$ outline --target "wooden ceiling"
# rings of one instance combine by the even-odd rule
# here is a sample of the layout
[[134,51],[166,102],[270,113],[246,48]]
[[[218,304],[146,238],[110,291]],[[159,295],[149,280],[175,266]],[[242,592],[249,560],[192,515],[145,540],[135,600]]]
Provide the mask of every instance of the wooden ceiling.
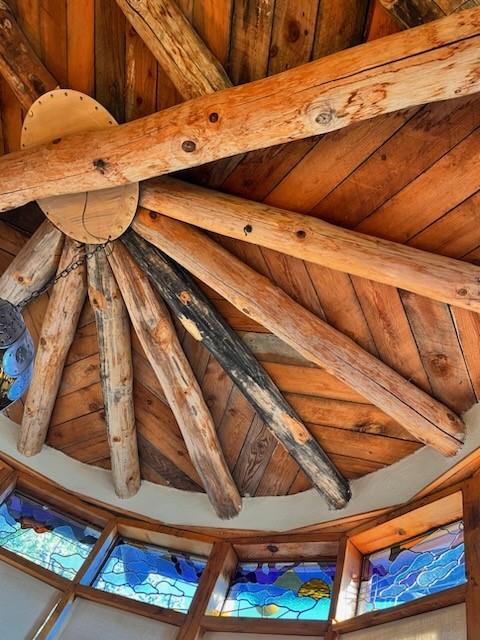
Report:
[[[294,211],[305,212],[341,226],[440,254],[478,263],[480,256],[480,190],[479,152],[480,98],[474,96],[436,103],[383,116],[328,134],[259,151],[183,172],[181,178]],[[218,241],[248,264],[269,277],[298,302],[352,338],[365,349],[459,414],[475,404],[480,394],[479,322],[476,314],[385,285],[335,271],[250,244],[217,236]],[[60,84],[95,96],[120,121],[129,121],[183,101],[113,0],[14,0],[18,21],[40,58]],[[401,29],[378,3],[361,0],[178,0],[178,5],[225,68],[234,85],[255,80]],[[389,465],[421,447],[404,428],[335,378],[308,362],[205,285],[201,285],[217,309],[248,344],[316,438],[347,477],[356,478]],[[210,409],[226,459],[242,495],[283,495],[309,489],[310,483],[212,356],[180,326],[176,327]],[[98,347],[94,317],[87,302],[68,359],[48,435],[48,444],[83,462],[109,468],[110,461],[99,373]],[[135,409],[142,476],[151,481],[193,491],[202,491],[200,478],[192,465],[178,427],[134,332]],[[34,204],[10,213],[0,235],[0,270],[4,269],[42,217]],[[1,145],[5,153],[17,150],[24,113],[5,82],[0,78]],[[35,341],[38,337],[47,303],[46,295],[29,306],[26,316]],[[8,412],[13,421],[21,422],[23,404],[17,403]]]

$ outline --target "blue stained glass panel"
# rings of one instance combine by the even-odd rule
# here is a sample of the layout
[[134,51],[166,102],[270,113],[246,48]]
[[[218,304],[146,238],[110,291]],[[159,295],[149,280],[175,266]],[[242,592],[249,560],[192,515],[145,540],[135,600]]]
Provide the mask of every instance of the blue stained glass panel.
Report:
[[70,580],[74,578],[96,542],[100,534],[98,530],[59,513],[50,507],[14,491],[0,507],[0,546],[13,552],[49,570]]
[[184,613],[188,611],[202,574],[206,565],[206,559],[192,556],[182,552],[169,550],[123,539],[116,544],[92,586],[101,590]]
[[363,574],[359,594],[357,613],[361,614],[372,610],[388,608],[462,584],[466,581],[464,559],[463,522],[459,521],[452,524],[436,529],[364,558]]
[[322,561],[320,562],[286,562],[240,563],[231,584],[221,615],[234,617],[327,620],[331,602],[331,595],[336,566],[335,561]]

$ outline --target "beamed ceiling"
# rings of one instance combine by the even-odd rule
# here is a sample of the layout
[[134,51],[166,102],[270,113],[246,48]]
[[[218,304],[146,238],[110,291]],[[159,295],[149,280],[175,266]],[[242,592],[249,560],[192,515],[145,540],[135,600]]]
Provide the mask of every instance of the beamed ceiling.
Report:
[[[474,264],[480,261],[480,132],[480,96],[474,94],[395,111],[327,133],[251,152],[175,173],[181,180],[289,211],[301,213],[365,234]],[[257,272],[266,276],[299,304],[350,338],[373,356],[458,415],[469,409],[480,395],[479,322],[477,314],[394,286],[337,270],[210,230],[211,238]],[[479,3],[454,0],[385,2],[391,13],[374,0],[176,0],[179,7],[223,67],[233,85],[244,84],[456,11]],[[117,5],[128,5],[124,0],[8,0],[17,21],[39,58],[61,87],[81,91],[94,97],[121,122],[129,122],[180,103],[189,96],[179,92]],[[200,279],[195,280],[222,317],[244,341],[335,465],[349,479],[361,477],[404,458],[423,446],[410,431],[359,393],[281,340]],[[241,496],[289,495],[308,489],[312,484],[212,354],[174,317],[178,337],[206,400],[228,466]],[[94,313],[86,301],[65,364],[48,431],[47,443],[73,458],[109,469],[111,462],[100,376],[99,346]],[[191,491],[205,490],[162,389],[136,334],[132,329],[135,421],[142,479]],[[0,229],[0,271],[4,271],[45,216],[33,202],[5,214]],[[0,77],[1,145],[4,154],[18,151],[25,109],[6,81]],[[50,295],[45,295],[28,306],[24,317],[37,344]],[[158,212],[168,205],[168,196],[153,201],[152,189],[144,188],[142,204]],[[135,225],[135,230],[152,242],[146,230],[152,219],[146,212]],[[22,423],[23,405],[20,401],[7,411],[12,421]],[[194,215],[193,203],[201,204],[202,191],[183,194]],[[210,205],[221,220],[222,201]],[[175,183],[164,182],[163,191],[175,191]]]

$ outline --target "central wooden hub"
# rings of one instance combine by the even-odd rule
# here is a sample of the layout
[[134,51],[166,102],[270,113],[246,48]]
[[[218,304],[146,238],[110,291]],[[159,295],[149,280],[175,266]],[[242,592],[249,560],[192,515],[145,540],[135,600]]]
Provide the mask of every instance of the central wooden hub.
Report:
[[[139,194],[138,183],[101,190],[48,198],[37,201],[40,207],[50,221],[68,236],[78,241],[90,244],[100,244],[119,237],[129,227],[137,209]],[[43,95],[34,103],[27,113],[23,126],[21,140],[22,149],[47,143],[60,141],[65,136],[114,126],[118,124],[110,113],[96,101],[88,96],[76,91],[58,89]]]

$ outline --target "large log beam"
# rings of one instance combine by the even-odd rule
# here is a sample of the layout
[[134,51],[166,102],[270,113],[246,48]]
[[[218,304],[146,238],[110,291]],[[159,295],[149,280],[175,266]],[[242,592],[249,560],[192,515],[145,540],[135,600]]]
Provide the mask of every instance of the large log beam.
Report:
[[110,452],[113,482],[116,494],[123,499],[136,495],[140,486],[140,471],[136,435],[133,395],[133,371],[130,336],[130,327],[126,309],[121,294],[110,267],[104,250],[94,254],[87,262],[89,299],[95,314],[100,356],[100,371]]
[[5,156],[0,159],[0,211],[13,208],[31,200],[69,193],[88,191],[141,180],[252,150],[335,130],[372,117],[420,104],[476,93],[480,88],[478,69],[478,52],[480,44],[480,9],[472,9],[429,24],[356,47],[262,80],[202,97],[112,129],[73,135],[51,143]]
[[420,441],[433,447],[446,455],[453,455],[459,448],[463,439],[464,424],[454,413],[406,380],[382,362],[364,350],[352,340],[339,332],[297,303],[268,279],[254,271],[201,232],[183,223],[142,209],[134,220],[133,228],[142,236],[190,271],[245,314],[258,322],[306,357],[354,389],[401,424]]
[[480,312],[480,300],[478,293],[480,278],[480,267],[406,246],[337,227],[314,217],[294,213],[192,185],[166,177],[162,177],[144,184],[142,188],[141,203],[146,208],[216,233],[273,249],[292,256],[337,270],[384,283],[453,305]]
[[62,251],[64,240],[64,235],[49,222],[45,221],[22,248],[0,277],[0,298],[6,299],[15,305],[19,305],[33,293],[41,288],[55,275]]
[[0,0],[0,73],[5,79],[21,104],[26,110],[41,95],[57,87],[57,83],[38,58],[29,43],[20,29],[8,4],[5,0]]
[[[32,456],[40,452],[45,441],[60,384],[67,355],[74,338],[80,314],[87,295],[86,272],[85,266],[81,265],[66,278],[60,278],[53,287],[39,339],[32,380],[26,397],[23,417],[18,440],[18,451],[27,456]],[[84,255],[84,247],[79,248],[72,240],[67,238],[59,266],[59,272]]]
[[439,19],[454,12],[475,6],[480,6],[480,0],[455,0],[441,3],[435,0],[379,0],[383,6],[395,19],[403,28],[412,28],[431,21]]
[[337,509],[345,507],[351,495],[348,484],[308,431],[295,411],[285,400],[274,383],[239,337],[226,323],[185,271],[166,256],[129,230],[122,238],[131,253],[147,274],[173,312],[191,335],[208,349],[250,402],[275,436],[280,441],[332,507]]
[[213,93],[231,86],[229,79],[222,66],[205,45],[188,20],[173,0],[116,0],[125,15],[168,76],[182,97],[186,100]]
[[217,436],[214,422],[203,397],[202,392],[177,337],[176,332],[165,305],[158,300],[146,276],[124,246],[117,242],[108,257],[136,333],[148,359],[159,381],[180,428],[191,459],[200,477],[212,505],[220,518],[229,519],[238,514],[241,508],[241,498],[227,465]]

